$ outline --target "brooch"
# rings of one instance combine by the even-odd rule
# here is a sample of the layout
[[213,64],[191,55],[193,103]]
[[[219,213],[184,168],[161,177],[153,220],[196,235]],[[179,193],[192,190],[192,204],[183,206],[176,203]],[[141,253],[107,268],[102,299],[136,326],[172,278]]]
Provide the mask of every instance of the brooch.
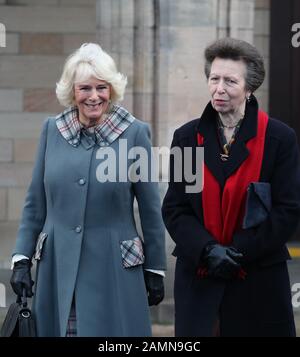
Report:
[[222,161],[227,161],[229,157],[229,155],[225,154],[220,154],[220,157]]

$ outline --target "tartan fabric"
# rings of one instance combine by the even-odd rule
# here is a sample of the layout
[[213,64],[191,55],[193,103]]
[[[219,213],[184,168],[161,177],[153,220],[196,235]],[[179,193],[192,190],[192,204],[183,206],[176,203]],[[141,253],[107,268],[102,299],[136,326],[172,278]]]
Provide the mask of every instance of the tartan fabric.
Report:
[[144,263],[144,257],[142,243],[139,237],[129,240],[121,241],[120,243],[121,247],[122,261],[124,267],[126,268],[142,264]]
[[[105,146],[109,145],[119,137],[131,124],[135,119],[126,109],[120,106],[114,105],[110,111],[106,116],[105,120],[95,127],[95,133],[96,141],[99,146]],[[68,108],[57,116],[56,117],[56,125],[61,134],[68,143],[73,146],[76,147],[80,145],[81,137],[81,132],[84,127],[79,120],[78,110],[76,106],[73,106]]]
[[77,335],[76,317],[75,301],[73,299],[72,303],[68,320],[67,325],[66,337],[76,337]]

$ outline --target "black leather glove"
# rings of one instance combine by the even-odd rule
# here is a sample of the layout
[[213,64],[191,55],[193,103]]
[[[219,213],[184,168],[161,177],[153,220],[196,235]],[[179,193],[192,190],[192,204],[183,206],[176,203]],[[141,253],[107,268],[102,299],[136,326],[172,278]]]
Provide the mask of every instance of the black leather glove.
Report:
[[32,287],[34,283],[31,278],[31,268],[32,264],[30,260],[28,259],[23,259],[14,263],[13,273],[10,280],[10,283],[14,292],[19,296],[23,296],[23,289],[25,289],[27,298],[28,297],[32,297],[33,296]]
[[215,243],[216,244],[208,244],[205,250],[204,256],[203,258],[207,268],[209,276],[216,278],[228,279],[232,279],[236,277],[241,267],[239,263],[243,256],[242,254],[238,252],[235,248],[231,247],[223,246],[219,244]]
[[144,276],[146,288],[148,295],[148,302],[149,306],[156,305],[157,305],[163,300],[164,296],[164,287],[163,276],[149,271],[144,271]]

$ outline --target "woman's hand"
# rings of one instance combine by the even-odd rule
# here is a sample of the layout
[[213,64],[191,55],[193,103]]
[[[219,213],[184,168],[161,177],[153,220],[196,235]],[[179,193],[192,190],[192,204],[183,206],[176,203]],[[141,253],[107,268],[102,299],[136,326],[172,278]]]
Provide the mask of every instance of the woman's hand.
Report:
[[242,266],[238,263],[243,256],[241,253],[237,252],[235,248],[223,246],[219,244],[215,243],[216,244],[210,244],[206,247],[204,256],[203,258],[207,268],[209,276],[216,278],[228,279],[232,279],[236,277],[238,273]]
[[10,282],[13,290],[18,296],[22,296],[23,294],[23,289],[25,289],[27,298],[28,297],[32,297],[33,296],[32,287],[34,283],[31,278],[31,268],[32,264],[30,260],[28,259],[23,259],[14,263],[13,273]]
[[164,287],[163,276],[149,271],[144,271],[144,276],[146,288],[148,295],[148,300],[149,306],[156,305],[157,305],[163,300],[164,296]]

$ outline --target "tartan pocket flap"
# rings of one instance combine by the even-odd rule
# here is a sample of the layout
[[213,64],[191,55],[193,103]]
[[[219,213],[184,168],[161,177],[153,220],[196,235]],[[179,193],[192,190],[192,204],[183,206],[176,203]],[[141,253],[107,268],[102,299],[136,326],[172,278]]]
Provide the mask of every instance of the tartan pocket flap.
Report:
[[144,256],[142,242],[140,238],[139,237],[135,237],[135,238],[128,240],[121,241],[120,243],[122,258],[123,268],[127,268],[139,265],[144,263],[145,258]]
[[43,247],[45,241],[48,236],[48,234],[44,232],[41,232],[38,237],[37,241],[36,246],[34,257],[35,260],[41,260],[41,258]]

